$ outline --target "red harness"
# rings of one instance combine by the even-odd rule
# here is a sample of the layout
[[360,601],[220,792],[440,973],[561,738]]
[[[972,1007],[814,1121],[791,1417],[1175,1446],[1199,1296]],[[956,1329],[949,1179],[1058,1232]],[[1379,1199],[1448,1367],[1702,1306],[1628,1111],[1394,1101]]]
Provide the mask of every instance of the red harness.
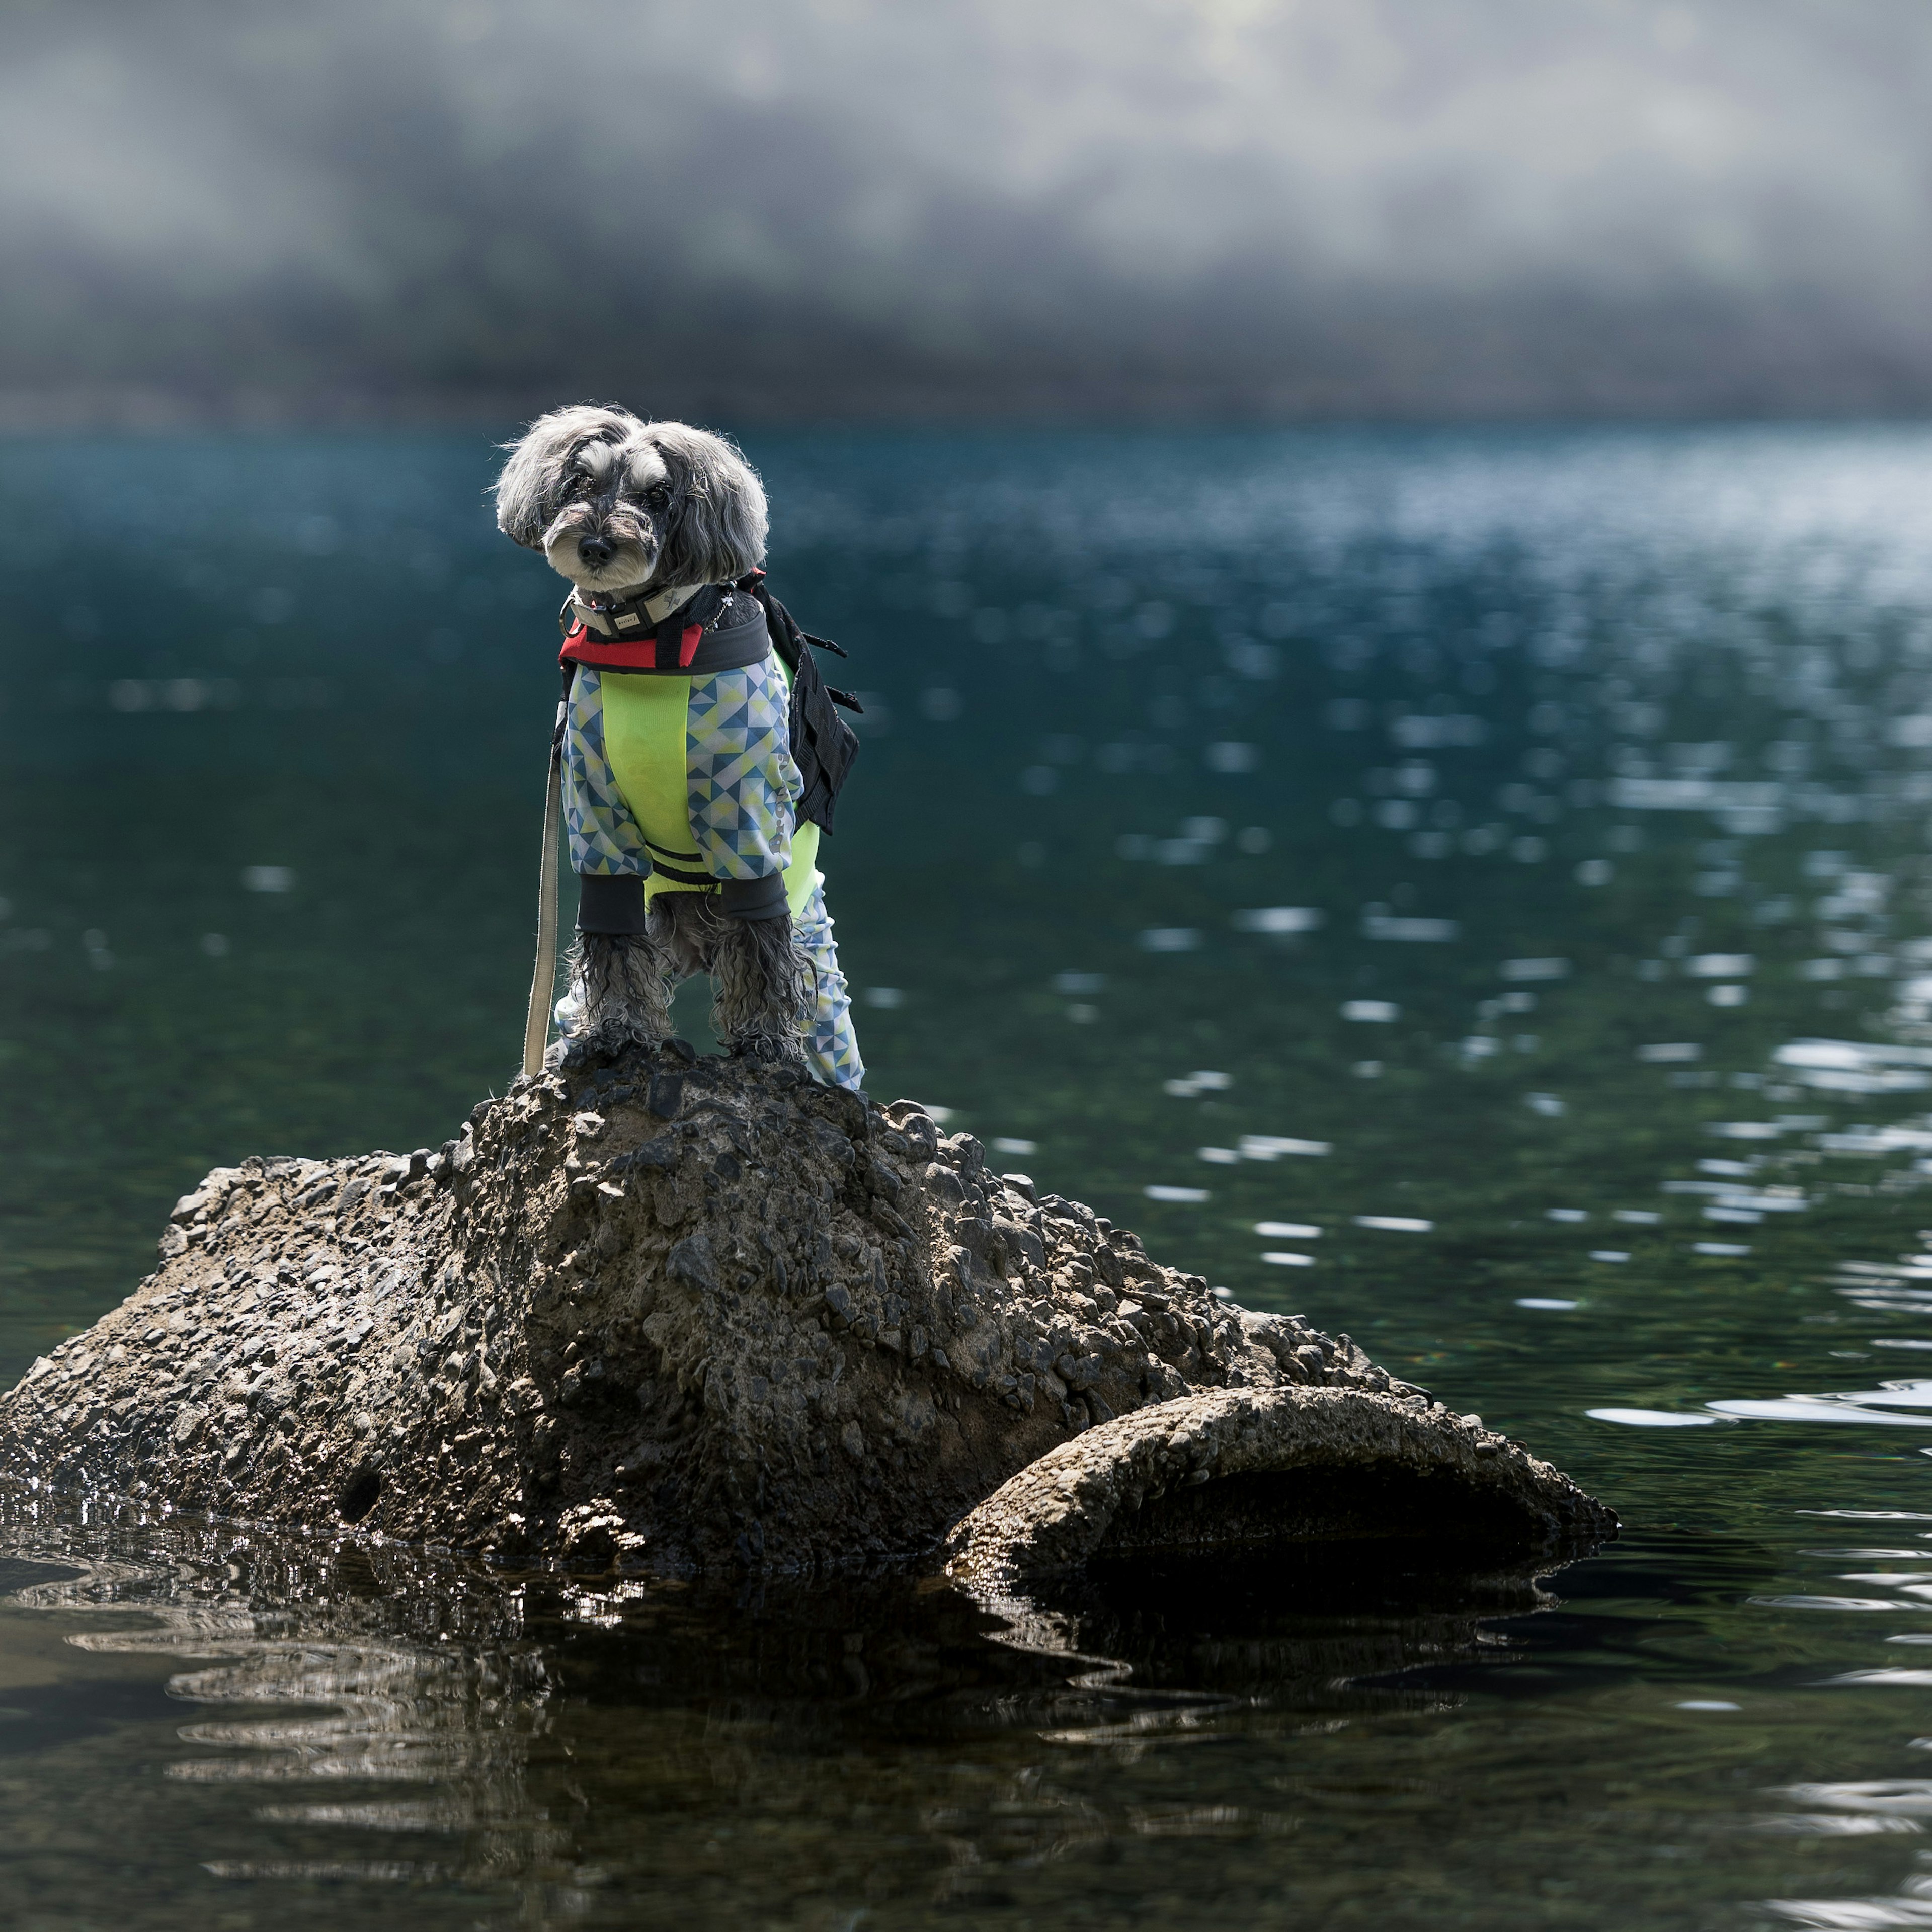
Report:
[[658,634],[650,630],[634,638],[602,640],[592,634],[580,617],[564,634],[559,662],[622,670],[666,670],[688,668],[693,662],[705,632],[701,624],[682,626],[676,643],[674,659],[667,638],[665,658],[660,662]]

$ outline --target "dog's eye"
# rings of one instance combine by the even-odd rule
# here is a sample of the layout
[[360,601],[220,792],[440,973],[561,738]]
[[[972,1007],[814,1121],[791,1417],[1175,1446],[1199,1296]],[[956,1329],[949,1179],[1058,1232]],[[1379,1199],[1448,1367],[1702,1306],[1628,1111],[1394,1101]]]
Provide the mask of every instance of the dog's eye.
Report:
[[661,508],[668,503],[671,492],[668,482],[658,481],[646,487],[643,493],[643,500],[653,508]]

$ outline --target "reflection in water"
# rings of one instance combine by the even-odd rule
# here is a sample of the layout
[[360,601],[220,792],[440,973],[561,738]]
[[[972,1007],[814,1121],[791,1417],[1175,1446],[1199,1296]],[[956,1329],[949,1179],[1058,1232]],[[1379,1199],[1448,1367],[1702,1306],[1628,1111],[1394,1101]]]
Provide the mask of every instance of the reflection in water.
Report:
[[[401,1784],[437,1787],[434,1800],[370,1798],[352,1804],[269,1804],[254,1815],[288,1825],[349,1826],[362,1832],[507,1834],[532,1849],[545,1835],[520,1802],[526,1741],[540,1723],[547,1694],[540,1653],[514,1642],[520,1618],[515,1594],[498,1588],[418,1592],[416,1566],[384,1552],[263,1558],[232,1536],[179,1532],[152,1539],[149,1562],[87,1553],[128,1539],[55,1534],[15,1543],[17,1550],[77,1557],[86,1564],[80,1576],[22,1588],[10,1600],[25,1609],[77,1614],[87,1620],[64,1641],[90,1654],[160,1657],[176,1665],[165,1684],[170,1698],[247,1713],[180,1725],[175,1735],[189,1746],[217,1748],[164,1764],[166,1779],[199,1785]],[[208,1860],[207,1870],[226,1876],[324,1874],[394,1878],[453,1874],[459,1868],[386,1861],[266,1858]]]
[[[380,1546],[302,1550],[190,1525],[80,1528],[14,1522],[0,1544],[10,1564],[39,1569],[0,1608],[0,1668],[47,1630],[81,1668],[158,1669],[167,1704],[116,1738],[44,1739],[31,1780],[1,1781],[11,1829],[32,1842],[54,1817],[88,1821],[40,1874],[44,1888],[140,1926],[256,1922],[455,1926],[1036,1923],[1042,1918],[1178,1925],[1543,1926],[1558,1907],[1588,1924],[1705,1924],[1742,1896],[1807,1924],[1909,1924],[1912,1894],[1820,1905],[1790,1886],[1812,1846],[1909,1850],[1922,1837],[1932,1784],[1908,1776],[1821,1780],[1784,1769],[1815,1735],[1780,1712],[1799,1684],[1721,1675],[1736,1608],[1790,1558],[1752,1546],[1640,1543],[1551,1577],[1460,1572],[1438,1552],[1314,1550],[1221,1565],[1110,1565],[1052,1599],[977,1606],[949,1588],[902,1581],[725,1598],[679,1586],[505,1574]],[[1892,1544],[1814,1552],[1840,1566],[1910,1558],[1919,1530],[1898,1523]],[[1864,1677],[1812,1696],[1897,1696]]]
[[[1424,1720],[1455,1712],[1457,1694],[1403,1682],[1405,1671],[1481,1657],[1488,1618],[1550,1604],[1527,1574],[1463,1575],[1444,1552],[1306,1552],[1270,1563],[1104,1574],[1066,1602],[977,1607],[950,1588],[901,1582],[730,1601],[671,1586],[508,1577],[382,1547],[295,1552],[227,1532],[176,1527],[11,1529],[7,1554],[78,1571],[16,1590],[13,1607],[54,1622],[88,1657],[163,1660],[167,1696],[208,1711],[173,1728],[176,1748],[140,1772],[206,1795],[166,1832],[210,1879],[260,1888],[265,1908],[299,1916],[314,1894],[301,1888],[272,1906],[278,1884],[422,1888],[496,1922],[646,1923],[682,1916],[696,1896],[772,1922],[842,1923],[797,1910],[930,1911],[1010,1902],[1016,1883],[1052,1898],[1064,1884],[1036,1875],[1079,1855],[1118,1860],[1120,1842],[1196,1838],[1246,1844],[1297,1828],[1303,1803],[1280,1781],[1237,1802],[1186,1802],[1157,1779],[1138,1798],[1090,1774],[1204,1744],[1289,1749],[1367,1718]],[[220,1855],[241,1806],[250,1822],[246,1856]]]

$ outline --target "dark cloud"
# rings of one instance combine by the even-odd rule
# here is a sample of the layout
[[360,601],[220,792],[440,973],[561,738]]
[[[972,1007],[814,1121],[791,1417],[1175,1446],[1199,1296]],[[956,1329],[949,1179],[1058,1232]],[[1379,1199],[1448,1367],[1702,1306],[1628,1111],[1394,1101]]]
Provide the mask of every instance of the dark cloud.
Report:
[[169,1],[16,4],[0,29],[0,387],[52,408],[146,397],[158,408],[514,408],[583,394],[720,416],[898,412],[1469,412],[1920,410],[1930,403],[1932,17],[1918,0],[1718,0],[1676,7],[1588,0],[338,0],[326,9]]

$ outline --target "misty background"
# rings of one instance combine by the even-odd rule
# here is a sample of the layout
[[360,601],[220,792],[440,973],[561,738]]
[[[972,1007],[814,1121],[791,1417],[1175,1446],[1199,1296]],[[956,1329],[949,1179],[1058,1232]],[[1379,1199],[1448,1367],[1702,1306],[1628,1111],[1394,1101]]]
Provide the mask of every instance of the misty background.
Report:
[[0,24],[0,408],[14,423],[493,415],[586,394],[736,420],[837,416],[1345,416],[1910,412],[1932,403],[1932,11],[1919,0],[334,0],[326,8],[222,0],[13,0]]

